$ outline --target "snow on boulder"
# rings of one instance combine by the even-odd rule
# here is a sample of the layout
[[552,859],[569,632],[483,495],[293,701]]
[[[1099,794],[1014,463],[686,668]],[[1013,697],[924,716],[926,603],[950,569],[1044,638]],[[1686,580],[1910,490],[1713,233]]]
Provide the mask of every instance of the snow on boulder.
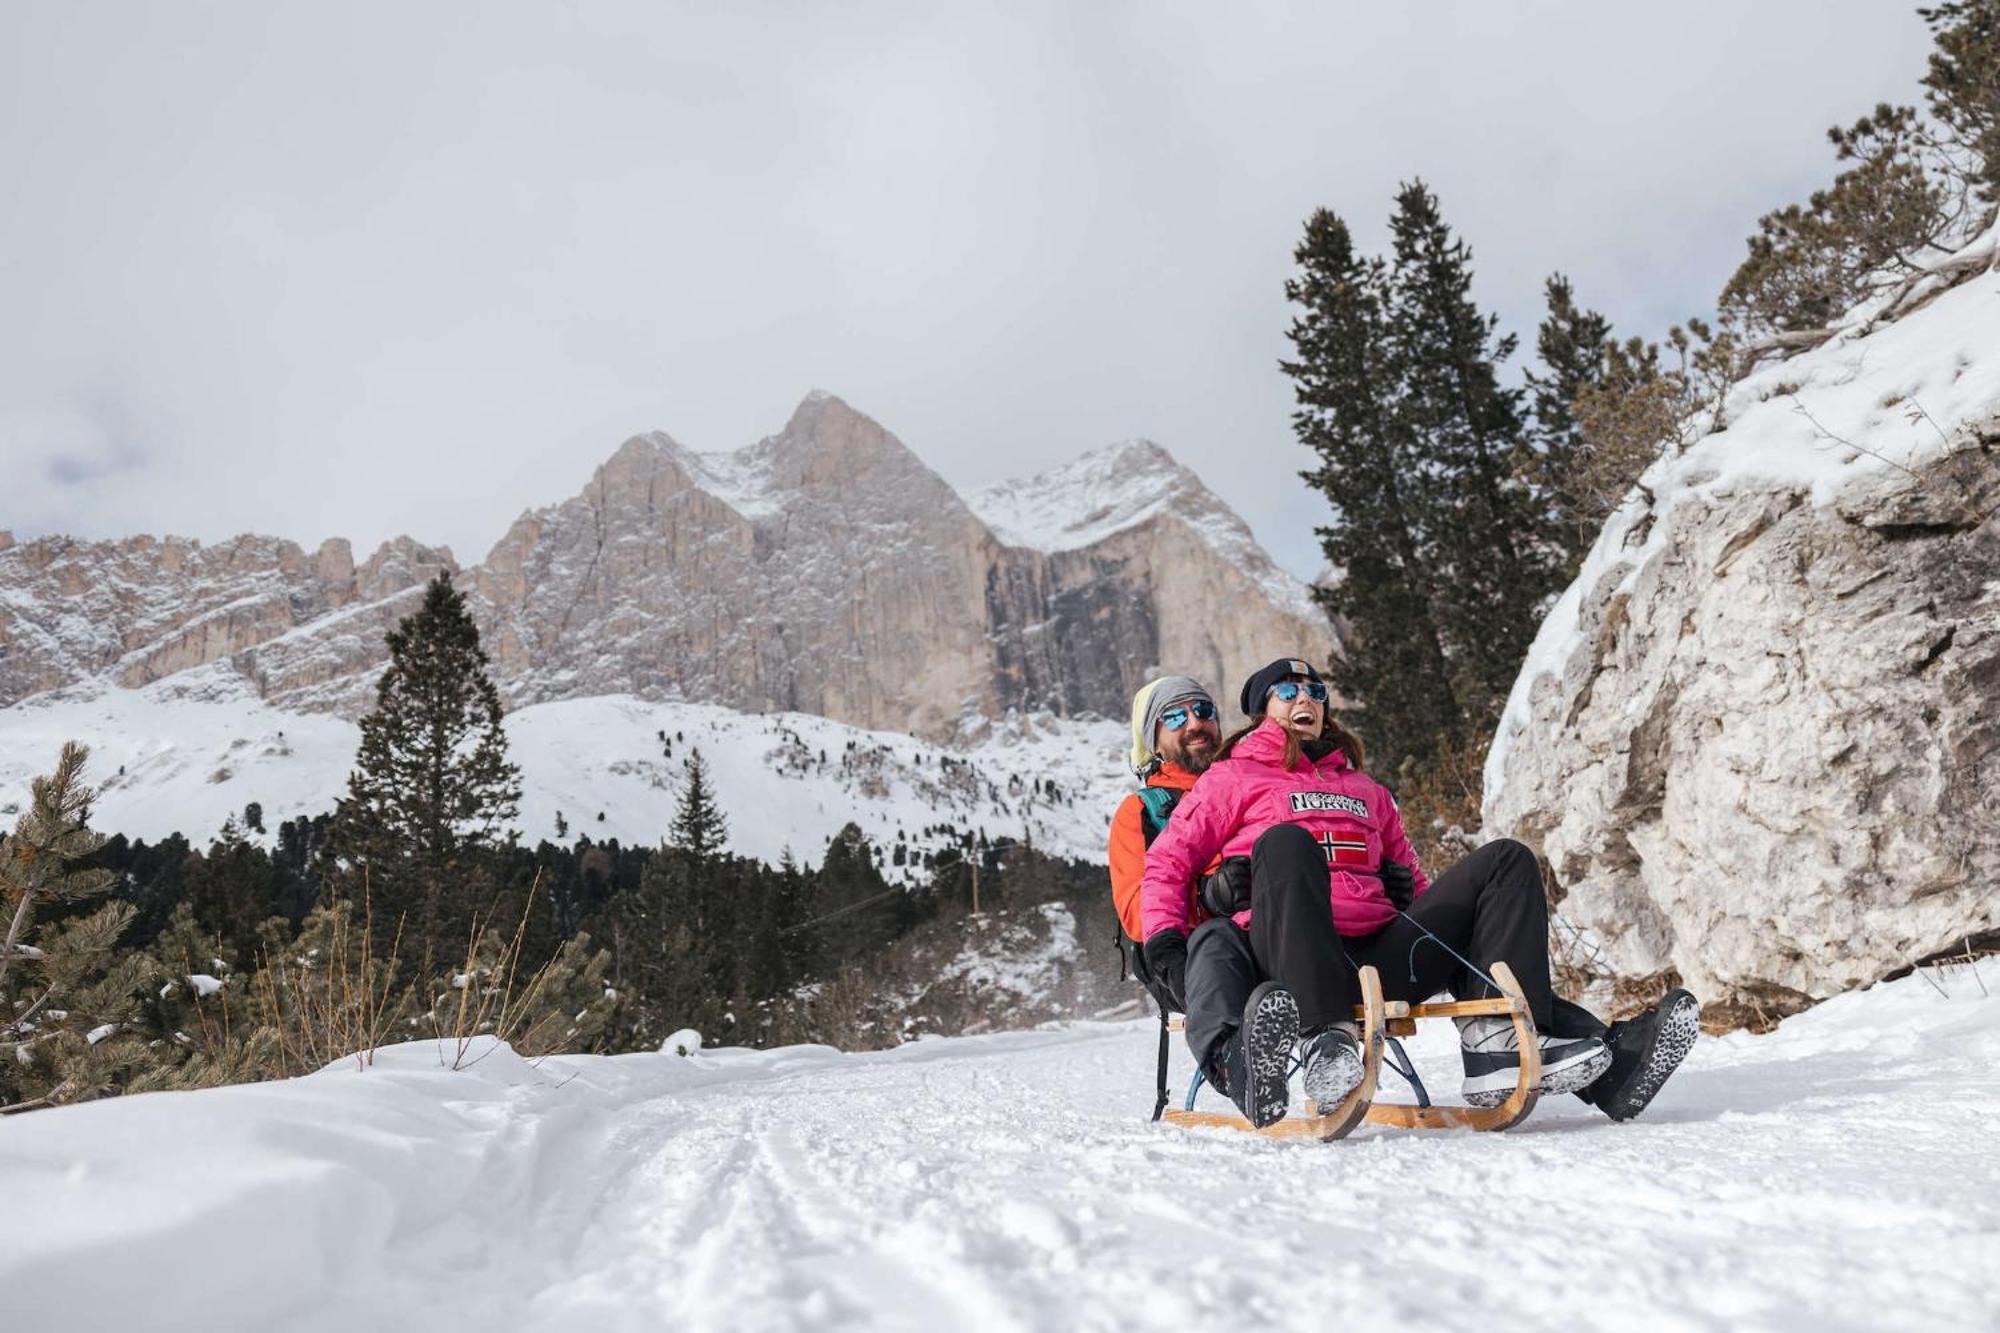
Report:
[[1748,378],[1731,393],[1728,428],[1656,463],[1600,536],[1581,573],[1544,622],[1505,711],[1484,775],[1487,832],[1523,838],[1549,858],[1564,918],[1602,947],[1602,961],[1623,978],[1675,972],[1706,1001],[1734,1002],[1743,1017],[1783,1013],[1876,978],[2000,924],[2000,842],[1989,830],[2000,792],[2000,446],[2000,274],[1985,272],[1879,332],[1856,331]]

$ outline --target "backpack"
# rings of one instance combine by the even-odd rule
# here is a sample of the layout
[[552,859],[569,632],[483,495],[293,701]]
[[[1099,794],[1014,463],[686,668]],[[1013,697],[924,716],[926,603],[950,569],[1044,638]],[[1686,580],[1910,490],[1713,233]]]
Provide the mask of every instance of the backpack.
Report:
[[[1185,792],[1180,789],[1158,786],[1144,786],[1137,791],[1141,804],[1141,824],[1145,845],[1149,848],[1163,830]],[[1122,923],[1113,911],[1117,924],[1115,937],[1121,958],[1120,979],[1125,979],[1128,966],[1132,977],[1151,990],[1152,978],[1144,960],[1143,951],[1137,940],[1129,938]]]
[[1137,792],[1142,804],[1142,828],[1145,844],[1149,848],[1164,829],[1168,820],[1184,794],[1181,789],[1158,786],[1146,786]]

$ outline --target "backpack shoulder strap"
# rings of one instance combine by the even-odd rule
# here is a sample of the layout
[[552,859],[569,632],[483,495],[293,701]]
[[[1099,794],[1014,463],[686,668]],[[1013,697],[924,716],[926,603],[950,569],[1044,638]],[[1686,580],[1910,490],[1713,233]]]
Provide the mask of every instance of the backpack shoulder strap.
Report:
[[1137,793],[1142,803],[1142,827],[1145,844],[1149,847],[1165,827],[1173,811],[1184,793],[1178,789],[1161,786],[1147,786],[1140,789]]

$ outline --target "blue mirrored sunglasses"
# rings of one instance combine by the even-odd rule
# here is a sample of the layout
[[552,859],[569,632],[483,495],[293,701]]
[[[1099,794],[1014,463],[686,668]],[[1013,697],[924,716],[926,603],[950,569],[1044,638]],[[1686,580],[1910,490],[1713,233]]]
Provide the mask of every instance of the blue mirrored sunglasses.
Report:
[[1325,686],[1318,682],[1282,681],[1271,687],[1270,693],[1283,702],[1291,702],[1303,692],[1310,700],[1324,704],[1328,698],[1328,692]]
[[1212,720],[1217,716],[1214,703],[1204,700],[1199,700],[1187,705],[1177,705],[1166,710],[1161,715],[1161,723],[1170,732],[1177,732],[1186,726],[1191,716],[1202,721]]

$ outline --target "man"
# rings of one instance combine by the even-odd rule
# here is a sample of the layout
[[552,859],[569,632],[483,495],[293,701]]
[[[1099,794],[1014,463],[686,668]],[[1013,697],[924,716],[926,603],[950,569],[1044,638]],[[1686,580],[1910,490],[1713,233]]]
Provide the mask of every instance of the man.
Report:
[[[1131,765],[1142,786],[1122,800],[1111,821],[1108,856],[1115,908],[1127,938],[1140,940],[1140,886],[1144,873],[1146,849],[1164,826],[1179,798],[1213,762],[1221,742],[1218,712],[1211,694],[1198,682],[1187,676],[1165,676],[1145,684],[1133,699]],[[1131,950],[1140,982],[1155,989],[1138,948]]]

